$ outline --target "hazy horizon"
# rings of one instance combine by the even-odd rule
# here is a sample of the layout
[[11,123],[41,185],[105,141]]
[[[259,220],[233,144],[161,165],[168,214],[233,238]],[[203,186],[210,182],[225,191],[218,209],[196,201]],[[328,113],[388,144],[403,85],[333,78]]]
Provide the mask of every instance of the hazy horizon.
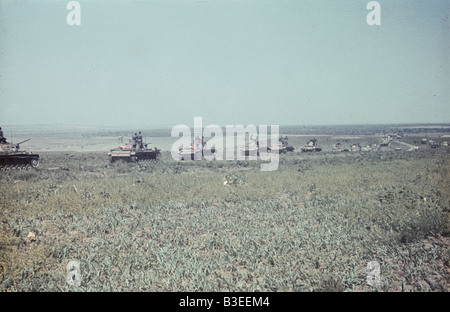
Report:
[[[77,124],[55,123],[29,124],[17,123],[19,124],[8,124],[0,125],[4,129],[11,127],[34,127],[32,126],[50,128],[53,126],[57,127],[78,128],[130,128],[136,128],[143,127],[146,129],[169,129],[176,125],[174,124],[125,124],[121,123],[117,124],[98,124],[94,123],[90,124]],[[450,122],[426,122],[420,123],[357,123],[327,124],[280,124],[277,126],[286,127],[308,127],[306,128],[315,127],[347,127],[381,126],[416,127],[439,127],[441,126],[450,127]],[[193,122],[182,124],[193,128]],[[248,125],[262,125],[252,123],[245,124],[241,123],[239,125],[247,126]],[[224,127],[232,124],[220,124],[217,126]],[[211,123],[202,123],[203,127],[213,124]]]
[[167,1],[79,1],[81,25],[69,26],[66,21],[68,1],[0,0],[0,126],[15,125],[55,125],[121,127],[143,126],[164,127],[180,124],[192,125],[195,116],[203,117],[203,125],[216,124],[222,126],[229,124],[303,125],[307,126],[322,125],[435,124],[450,123],[450,64],[448,54],[450,50],[450,2],[445,0],[421,1],[381,1],[381,25],[369,26],[366,21],[368,1],[341,0],[337,1],[199,1],[189,0]]
[[[55,123],[53,124],[11,124],[0,125],[1,126],[5,136],[9,136],[14,133],[29,134],[34,131],[37,132],[37,135],[44,133],[53,133],[82,132],[123,131],[131,134],[137,131],[162,131],[169,135],[175,125],[129,124],[119,124],[115,125],[99,124],[61,124]],[[330,129],[337,133],[345,130],[356,129],[362,130],[367,129],[377,129],[382,132],[387,132],[396,128],[400,129],[411,129],[415,128],[436,130],[437,129],[446,129],[445,132],[450,131],[450,123],[391,123],[387,124],[379,123],[367,124],[326,124],[304,125],[291,125],[287,124],[277,125],[282,133],[279,134],[293,134],[293,132],[298,132],[302,130],[306,131],[305,134],[309,134],[311,130],[321,129],[321,131],[330,131]],[[227,125],[234,126],[241,125],[245,127],[252,125],[259,126],[262,124],[240,124],[232,125],[228,124],[218,125],[225,133]],[[185,124],[193,131],[195,126],[192,122]],[[208,123],[202,122],[203,129],[212,123]],[[271,125],[267,125],[270,130]]]

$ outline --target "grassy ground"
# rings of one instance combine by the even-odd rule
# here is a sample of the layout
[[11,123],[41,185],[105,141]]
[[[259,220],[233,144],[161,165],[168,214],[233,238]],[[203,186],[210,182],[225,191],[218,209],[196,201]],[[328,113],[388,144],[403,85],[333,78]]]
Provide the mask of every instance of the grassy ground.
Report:
[[[281,155],[279,170],[261,173],[258,161],[206,161],[174,162],[166,151],[158,162],[133,164],[119,163],[109,164],[105,153],[41,153],[41,164],[38,170],[0,173],[0,290],[5,291],[336,291],[448,291],[449,273],[449,242],[450,166],[448,153],[442,152],[410,152],[287,154]],[[80,262],[81,286],[70,286],[66,281],[68,263],[73,260]],[[367,263],[376,260],[381,266],[381,283],[377,286],[367,284]]]

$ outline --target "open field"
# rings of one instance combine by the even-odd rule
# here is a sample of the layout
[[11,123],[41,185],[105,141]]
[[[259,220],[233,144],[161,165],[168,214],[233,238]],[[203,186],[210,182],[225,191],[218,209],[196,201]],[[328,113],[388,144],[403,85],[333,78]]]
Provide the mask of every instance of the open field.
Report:
[[[105,151],[40,150],[41,164],[37,170],[0,172],[0,290],[6,291],[337,291],[448,291],[450,267],[449,262],[450,165],[448,148],[433,149],[423,146],[412,152],[390,148],[377,152],[354,152],[334,154],[329,151],[337,141],[347,144],[380,140],[375,134],[344,134],[316,136],[325,151],[318,153],[300,153],[299,148],[311,135],[288,135],[290,144],[296,147],[295,152],[280,155],[279,169],[272,172],[260,172],[259,161],[199,161],[177,162],[171,159],[168,149],[163,149],[160,160],[135,164],[123,163],[110,164]],[[73,260],[80,262],[81,286],[67,285],[67,264]],[[377,260],[381,269],[379,285],[368,285],[367,263]],[[416,145],[421,136],[404,137],[403,142]],[[113,148],[116,143],[114,135],[108,135]],[[159,137],[162,145],[170,147],[170,143]],[[428,134],[442,139],[438,134]]]

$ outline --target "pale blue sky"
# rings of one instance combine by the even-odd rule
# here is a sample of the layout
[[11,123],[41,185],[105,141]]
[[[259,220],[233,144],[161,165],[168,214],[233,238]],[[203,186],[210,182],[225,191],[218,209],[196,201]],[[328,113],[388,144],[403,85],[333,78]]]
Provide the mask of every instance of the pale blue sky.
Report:
[[369,26],[366,22],[368,1],[355,0],[311,1],[180,1],[81,1],[81,26],[69,26],[66,22],[68,1],[33,0],[0,0],[0,125],[61,123],[95,125],[157,125],[193,124],[194,116],[202,116],[204,124],[270,124],[287,125],[450,122],[450,41],[449,0],[414,1],[381,0],[381,26]]

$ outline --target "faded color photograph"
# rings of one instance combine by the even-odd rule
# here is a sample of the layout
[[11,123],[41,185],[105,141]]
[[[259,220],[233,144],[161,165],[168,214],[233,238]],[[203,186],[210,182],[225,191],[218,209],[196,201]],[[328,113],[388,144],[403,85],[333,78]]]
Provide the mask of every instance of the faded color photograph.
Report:
[[[270,292],[449,292],[450,196],[450,20],[450,2],[446,0],[415,1],[209,0],[125,0],[103,1],[0,0],[0,292],[222,292],[255,294],[244,306],[273,307]],[[219,308],[218,302],[188,298],[175,302],[178,307]],[[232,301],[221,301],[220,306],[240,305]]]

